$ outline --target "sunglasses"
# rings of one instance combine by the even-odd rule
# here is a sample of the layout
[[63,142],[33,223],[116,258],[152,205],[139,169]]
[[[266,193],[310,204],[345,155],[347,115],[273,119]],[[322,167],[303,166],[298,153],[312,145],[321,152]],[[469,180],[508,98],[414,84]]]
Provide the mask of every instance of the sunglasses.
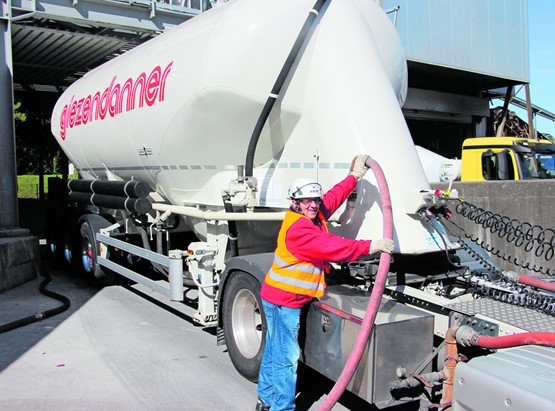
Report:
[[317,204],[315,205],[319,205],[322,203],[322,199],[320,198],[304,198],[306,199],[301,199],[300,201],[302,204],[307,206],[313,203]]

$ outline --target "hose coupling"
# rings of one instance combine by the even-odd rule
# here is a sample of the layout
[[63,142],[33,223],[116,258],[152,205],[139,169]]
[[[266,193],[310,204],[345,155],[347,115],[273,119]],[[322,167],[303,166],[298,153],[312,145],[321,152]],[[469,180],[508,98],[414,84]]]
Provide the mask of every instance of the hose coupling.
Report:
[[458,327],[455,336],[456,340],[459,345],[466,347],[477,346],[477,341],[480,336],[480,334],[475,331],[472,327],[465,325]]

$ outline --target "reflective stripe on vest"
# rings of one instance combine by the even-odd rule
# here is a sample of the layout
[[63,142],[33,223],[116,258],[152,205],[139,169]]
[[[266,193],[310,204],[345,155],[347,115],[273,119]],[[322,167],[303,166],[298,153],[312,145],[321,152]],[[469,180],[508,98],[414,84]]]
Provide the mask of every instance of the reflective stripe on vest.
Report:
[[[321,297],[324,293],[325,284],[324,277],[324,266],[320,267],[314,265],[308,262],[299,260],[287,249],[286,242],[286,234],[290,227],[300,218],[308,218],[300,214],[289,211],[286,215],[278,236],[278,242],[272,266],[266,277],[265,281],[272,286],[282,290],[298,294],[316,297]],[[327,233],[328,229],[320,212],[318,218],[321,220],[322,226]]]

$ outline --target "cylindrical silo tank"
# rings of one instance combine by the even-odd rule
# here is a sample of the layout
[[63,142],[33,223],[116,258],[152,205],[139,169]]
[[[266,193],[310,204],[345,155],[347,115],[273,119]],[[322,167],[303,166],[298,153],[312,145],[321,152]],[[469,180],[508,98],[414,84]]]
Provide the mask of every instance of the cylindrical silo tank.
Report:
[[[145,181],[168,202],[177,205],[192,205],[215,210],[223,209],[222,192],[237,175],[236,167],[245,163],[246,150],[254,127],[270,91],[313,4],[314,0],[233,0],[200,15],[95,69],[69,87],[59,100],[52,114],[52,132],[69,158],[78,168],[83,178],[105,178],[107,170],[121,178]],[[366,152],[379,162],[385,172],[392,196],[397,250],[413,254],[441,249],[433,230],[414,216],[421,197],[420,191],[430,189],[401,111],[407,88],[407,68],[401,44],[391,20],[375,2],[366,0],[329,1],[320,12],[296,60],[262,132],[256,151],[254,174],[258,182],[257,196],[258,206],[281,211],[288,207],[287,192],[290,183],[297,177],[316,178],[326,190],[345,176],[352,157]],[[376,183],[369,172],[360,185],[357,209],[349,224],[331,229],[341,235],[360,238],[382,237],[381,213]],[[247,229],[257,231],[255,222]]]

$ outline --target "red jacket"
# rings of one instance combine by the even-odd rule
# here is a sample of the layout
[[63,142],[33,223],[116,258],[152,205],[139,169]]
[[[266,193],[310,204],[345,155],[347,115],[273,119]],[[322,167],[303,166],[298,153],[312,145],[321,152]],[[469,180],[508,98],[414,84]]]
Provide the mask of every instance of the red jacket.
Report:
[[[349,239],[328,233],[323,228],[306,218],[301,218],[291,225],[286,235],[286,241],[287,249],[296,257],[301,260],[306,261],[318,266],[332,262],[353,261],[361,256],[369,253],[370,240],[357,240]],[[355,176],[348,175],[345,179],[338,183],[324,195],[323,202],[320,206],[320,211],[326,220],[341,206],[355,187],[357,183]],[[311,301],[312,297],[293,293],[281,290],[268,284],[264,281],[261,291],[261,297],[265,300],[276,305],[292,308],[299,308]],[[287,212],[295,212],[290,210]]]

